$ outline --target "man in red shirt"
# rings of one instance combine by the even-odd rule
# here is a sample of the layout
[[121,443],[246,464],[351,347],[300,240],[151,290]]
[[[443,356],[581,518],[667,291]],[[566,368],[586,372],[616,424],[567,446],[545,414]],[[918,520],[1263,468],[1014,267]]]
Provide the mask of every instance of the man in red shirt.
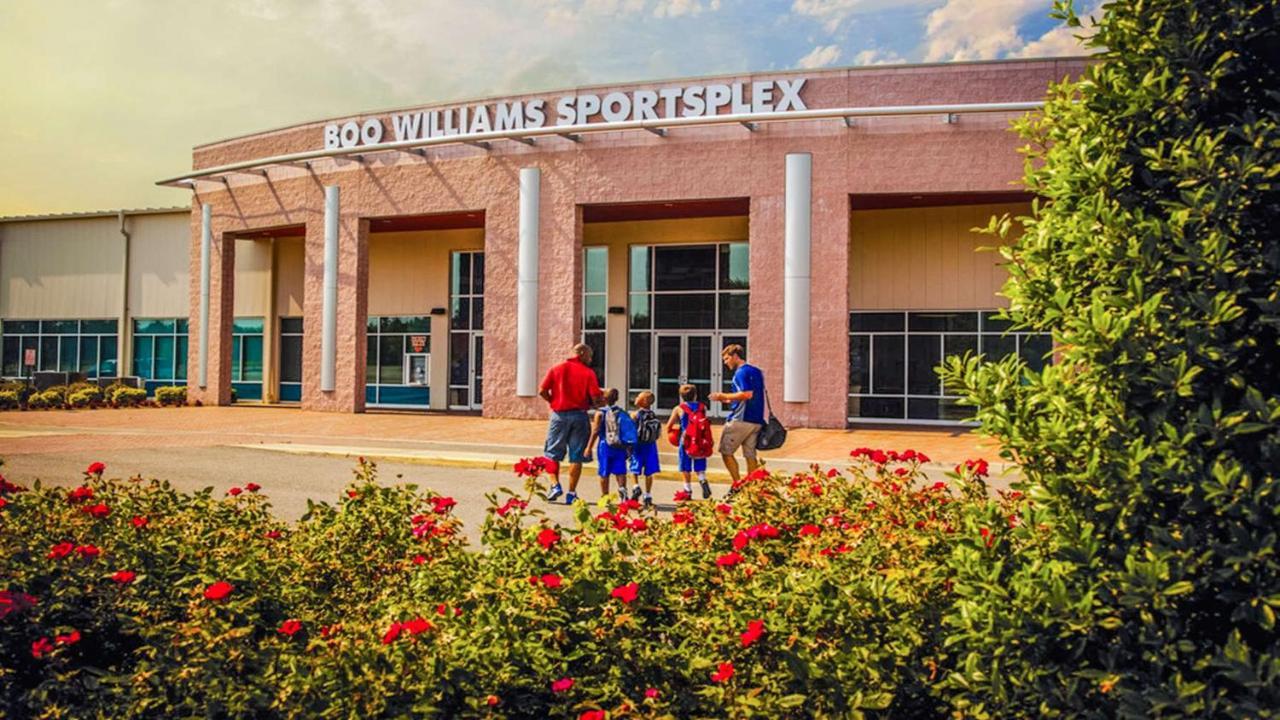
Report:
[[573,347],[573,356],[549,369],[540,386],[540,396],[547,401],[552,411],[543,454],[553,462],[548,470],[553,482],[546,499],[553,501],[563,493],[559,478],[559,464],[567,455],[570,464],[569,479],[569,491],[565,496],[566,505],[576,501],[576,488],[580,477],[584,455],[590,434],[590,424],[587,411],[602,404],[603,398],[595,373],[590,367],[593,354],[589,345],[579,343]]

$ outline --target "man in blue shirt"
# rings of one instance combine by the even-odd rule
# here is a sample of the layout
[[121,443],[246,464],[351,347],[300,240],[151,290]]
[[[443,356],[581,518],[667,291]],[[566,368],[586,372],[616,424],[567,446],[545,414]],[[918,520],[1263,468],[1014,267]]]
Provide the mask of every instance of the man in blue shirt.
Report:
[[710,400],[731,403],[729,414],[722,432],[719,447],[726,468],[735,484],[740,480],[740,470],[734,454],[741,446],[749,474],[759,467],[756,448],[758,434],[764,423],[765,400],[764,395],[764,379],[761,370],[745,362],[743,348],[737,344],[730,344],[722,352],[722,359],[725,365],[733,374],[733,393],[714,392],[709,395]]

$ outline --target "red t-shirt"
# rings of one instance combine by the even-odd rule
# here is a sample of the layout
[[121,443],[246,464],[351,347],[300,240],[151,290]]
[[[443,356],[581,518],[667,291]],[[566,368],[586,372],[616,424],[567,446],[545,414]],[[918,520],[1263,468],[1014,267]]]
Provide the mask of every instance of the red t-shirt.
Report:
[[595,373],[592,369],[575,356],[568,359],[550,369],[541,383],[540,390],[551,390],[550,408],[556,412],[562,412],[580,410],[588,410],[592,405],[593,399],[602,395]]

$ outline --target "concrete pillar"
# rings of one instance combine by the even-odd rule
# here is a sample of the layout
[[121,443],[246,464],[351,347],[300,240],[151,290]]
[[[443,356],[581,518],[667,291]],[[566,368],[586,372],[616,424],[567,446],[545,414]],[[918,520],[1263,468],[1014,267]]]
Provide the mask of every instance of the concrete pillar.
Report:
[[212,203],[202,203],[201,218],[192,237],[191,308],[188,330],[195,336],[194,351],[188,354],[189,402],[207,405],[225,405],[231,403],[231,351],[234,310],[235,238],[229,233],[221,232],[212,213]]
[[783,399],[787,402],[808,402],[810,398],[810,304],[811,196],[812,156],[807,153],[791,153],[786,156],[784,223],[784,286]]
[[541,174],[539,168],[521,168],[519,178],[519,237],[517,270],[516,395],[529,398],[537,394],[539,381],[538,372],[539,255]]
[[[304,291],[303,388],[301,406],[305,409],[338,412],[363,412],[365,408],[364,379],[366,360],[366,327],[368,296],[368,264],[369,222],[358,218],[326,213],[325,217],[314,217],[306,223]],[[331,308],[333,373],[331,390],[322,390],[322,369],[325,350],[323,341],[326,311]],[[326,281],[333,280],[330,298],[326,303]],[[326,268],[332,268],[332,274],[326,273]]]

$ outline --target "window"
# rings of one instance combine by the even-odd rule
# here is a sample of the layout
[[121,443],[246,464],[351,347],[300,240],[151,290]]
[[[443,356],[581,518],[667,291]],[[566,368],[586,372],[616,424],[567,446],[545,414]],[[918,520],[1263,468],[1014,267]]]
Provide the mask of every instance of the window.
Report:
[[133,363],[132,374],[142,379],[149,392],[158,387],[185,384],[187,371],[188,321],[185,317],[166,319],[134,319],[133,324]]
[[24,363],[26,350],[35,350],[36,359],[35,370],[40,370],[82,373],[89,378],[118,376],[118,321],[113,320],[6,320],[0,325],[2,374],[6,377],[25,377],[28,369]]
[[415,383],[405,376],[406,355],[430,353],[431,319],[428,315],[409,316],[370,316],[367,320],[366,402],[375,405],[428,407],[429,403],[429,388]]
[[237,400],[262,400],[264,320],[260,317],[234,318],[232,330],[232,354],[231,381]]
[[582,327],[582,341],[591,347],[593,352],[592,368],[601,387],[605,387],[607,303],[608,247],[589,247],[584,249],[584,269]]
[[920,312],[850,312],[848,416],[850,420],[900,420],[958,422],[969,418],[972,410],[958,404],[958,397],[942,384],[935,370],[947,357],[962,355],[966,352],[981,353],[992,360],[1016,353],[1034,370],[1042,368],[1052,347],[1049,335],[1009,331],[1009,323],[996,319],[996,311],[974,312],[924,311]]
[[299,402],[301,398],[303,341],[303,317],[280,317],[279,322],[279,356],[278,360],[279,374],[279,401],[284,402]]
[[483,312],[485,275],[484,270],[484,252],[464,251],[451,254],[451,305],[449,347],[449,375],[448,406],[457,409],[480,409],[483,393]]

